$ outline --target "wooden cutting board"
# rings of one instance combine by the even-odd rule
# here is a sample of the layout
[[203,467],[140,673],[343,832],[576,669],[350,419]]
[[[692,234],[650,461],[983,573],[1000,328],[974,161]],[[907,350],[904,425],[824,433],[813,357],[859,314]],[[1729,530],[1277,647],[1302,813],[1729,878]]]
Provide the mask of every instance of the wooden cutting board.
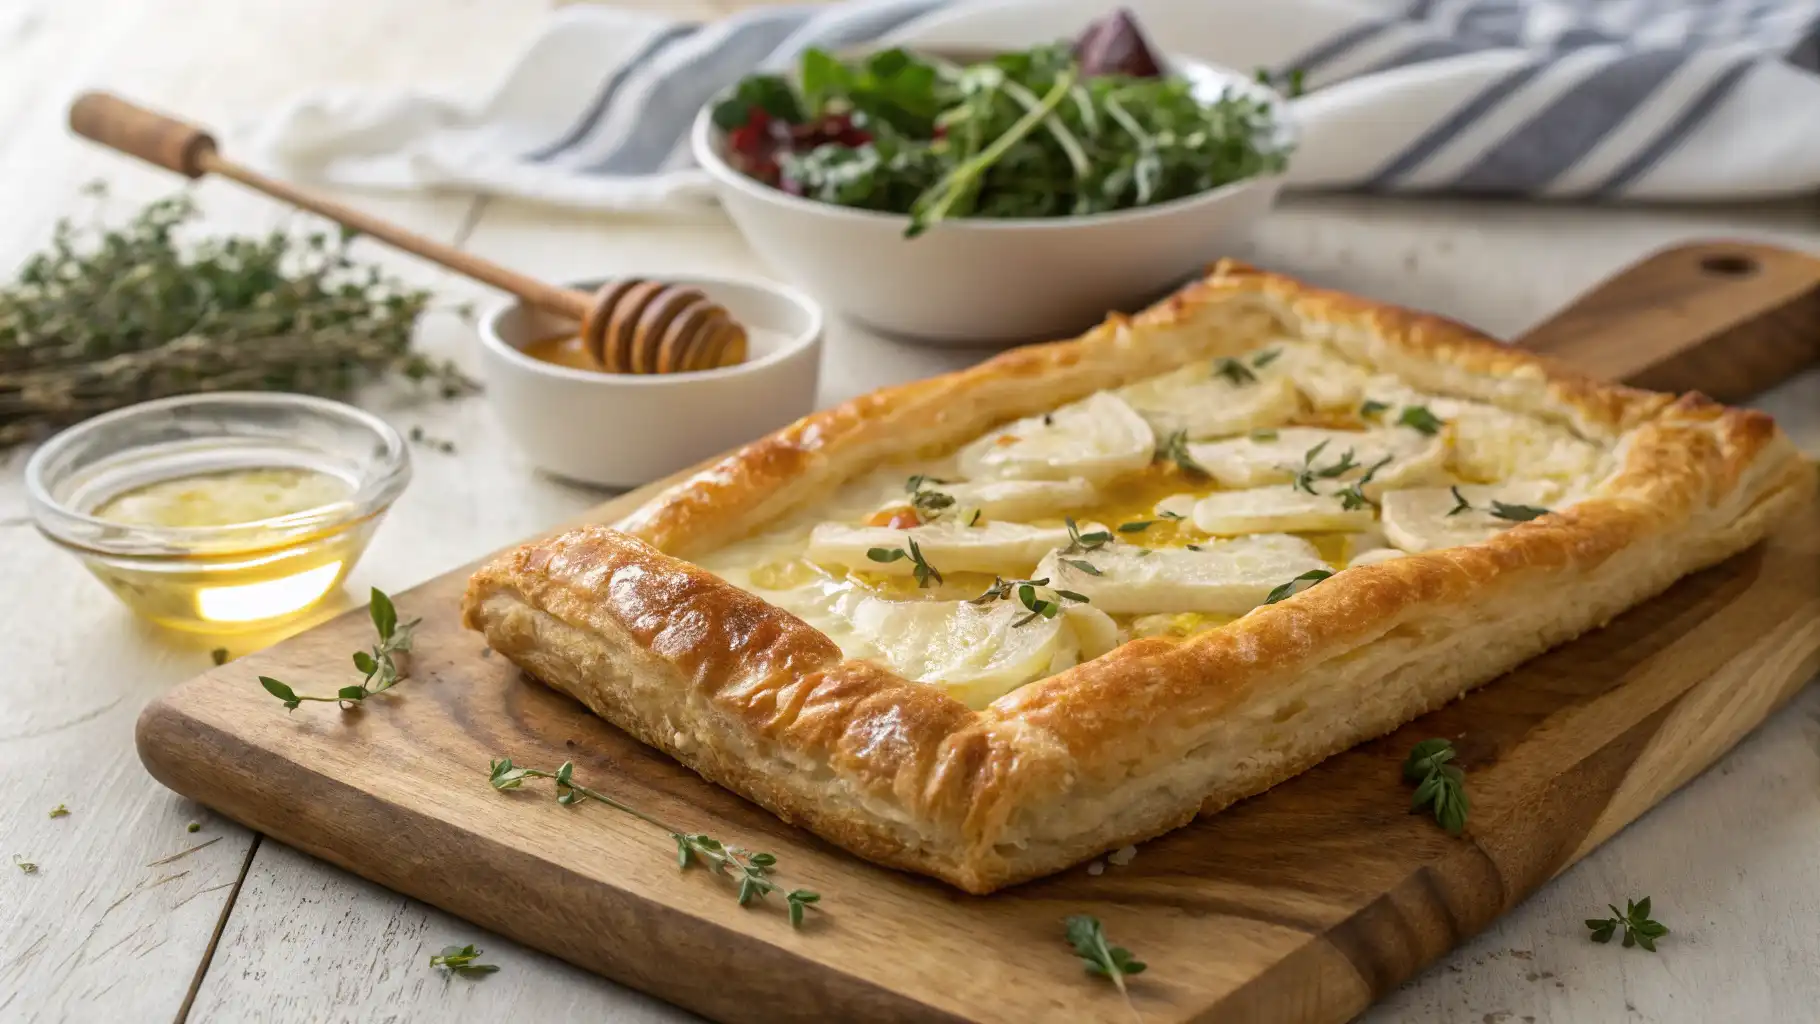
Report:
[[[1504,912],[1717,759],[1820,670],[1820,506],[1812,506],[1773,539],[1387,738],[1361,746],[1226,812],[1144,845],[1134,862],[1092,877],[1082,868],[981,899],[859,861],[699,778],[517,672],[456,622],[466,568],[397,596],[402,615],[422,618],[410,681],[355,712],[314,704],[289,714],[253,680],[264,673],[317,693],[350,682],[349,653],[371,642],[364,613],[355,613],[189,681],[146,708],[137,726],[140,756],[159,781],[285,843],[577,964],[719,1020],[988,1021],[1131,1020],[1111,986],[1084,973],[1061,937],[1065,915],[1090,912],[1150,965],[1131,990],[1142,1020],[1341,1022]],[[1728,245],[1673,249],[1601,287],[1530,337],[1623,377],[1676,372],[1676,353],[1693,352],[1756,387],[1820,345],[1820,262],[1780,250]],[[794,932],[777,905],[738,908],[728,885],[698,870],[679,872],[663,832],[599,805],[559,807],[548,789],[499,794],[487,784],[488,759],[500,756],[547,769],[573,759],[578,777],[680,827],[777,854],[784,882],[822,892],[821,910]],[[1409,808],[1398,765],[1413,742],[1435,735],[1456,740],[1474,804],[1468,836],[1453,840]],[[609,522],[646,497],[639,491],[599,508],[590,518]],[[1719,336],[1737,350],[1720,358],[1709,348]]]

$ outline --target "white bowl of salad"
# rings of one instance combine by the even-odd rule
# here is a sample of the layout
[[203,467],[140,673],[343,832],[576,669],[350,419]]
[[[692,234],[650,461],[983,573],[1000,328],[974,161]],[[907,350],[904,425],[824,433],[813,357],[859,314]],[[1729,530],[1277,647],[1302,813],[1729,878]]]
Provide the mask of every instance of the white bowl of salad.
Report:
[[846,59],[811,49],[793,76],[752,75],[704,107],[692,129],[693,154],[714,180],[724,208],[762,259],[841,314],[883,332],[956,347],[1069,336],[1115,310],[1136,309],[1238,247],[1275,200],[1295,139],[1283,96],[1254,78],[1188,59],[1159,59],[1126,14],[1099,21],[1074,42],[972,59],[891,49]]

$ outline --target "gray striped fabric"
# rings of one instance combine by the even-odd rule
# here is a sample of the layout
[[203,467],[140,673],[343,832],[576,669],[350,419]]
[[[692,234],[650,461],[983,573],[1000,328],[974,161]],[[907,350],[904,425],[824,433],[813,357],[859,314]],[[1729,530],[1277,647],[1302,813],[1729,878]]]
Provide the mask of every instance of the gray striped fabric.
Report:
[[[1706,199],[1820,190],[1820,0],[1127,0],[1164,48],[1241,68],[1301,69],[1312,91],[1295,106],[1305,141],[1291,168],[1291,187],[1616,198]],[[705,101],[753,70],[784,68],[807,47],[842,48],[876,41],[1009,47],[1065,37],[1109,6],[1108,0],[851,0],[831,6],[765,7],[708,25],[668,23],[607,8],[565,9],[486,109],[471,113],[434,101],[392,98],[340,108],[306,103],[273,119],[263,142],[268,164],[289,174],[349,185],[466,187],[590,207],[652,207],[708,194],[686,151],[688,126]]]

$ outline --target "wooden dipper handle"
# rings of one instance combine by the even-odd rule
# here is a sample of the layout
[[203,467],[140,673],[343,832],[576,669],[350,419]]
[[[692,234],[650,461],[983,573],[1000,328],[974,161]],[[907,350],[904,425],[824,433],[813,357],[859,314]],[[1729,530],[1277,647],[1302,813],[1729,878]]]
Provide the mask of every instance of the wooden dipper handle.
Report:
[[214,137],[202,129],[108,93],[90,92],[79,97],[69,110],[69,125],[76,134],[190,178],[199,178],[211,170],[211,159],[217,155]]
[[105,92],[88,92],[78,98],[69,111],[69,125],[77,135],[193,179],[214,173],[515,295],[529,305],[579,321],[583,346],[603,368],[615,372],[651,373],[706,369],[743,361],[746,351],[746,333],[700,292],[661,283],[634,280],[608,283],[593,294],[553,286],[286,182],[273,179],[219,155],[215,139],[203,129]]

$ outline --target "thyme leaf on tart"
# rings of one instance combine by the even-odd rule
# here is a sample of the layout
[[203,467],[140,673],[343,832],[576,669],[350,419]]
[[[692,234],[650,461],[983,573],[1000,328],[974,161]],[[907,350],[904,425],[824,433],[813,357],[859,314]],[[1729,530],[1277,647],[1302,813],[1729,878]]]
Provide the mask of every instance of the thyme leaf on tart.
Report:
[[1278,439],[1280,435],[1276,429],[1257,429],[1250,432],[1249,437],[1255,441],[1273,441]]
[[1303,573],[1291,580],[1271,590],[1264,601],[1265,605],[1277,603],[1305,590],[1333,576],[1334,572],[1322,569],[1314,569]]
[[1112,533],[1100,529],[1083,535],[1079,530],[1078,526],[1072,517],[1065,517],[1064,522],[1070,538],[1069,546],[1061,550],[1063,554],[1074,554],[1094,551],[1112,542],[1114,538]]
[[930,522],[955,506],[956,500],[952,495],[935,489],[934,485],[946,484],[951,481],[916,473],[907,479],[905,489],[910,496],[911,506],[923,522]]
[[[781,889],[772,876],[778,860],[772,853],[749,851],[723,842],[705,834],[684,832],[622,801],[574,781],[572,762],[565,761],[555,772],[515,765],[508,757],[490,760],[490,785],[499,792],[521,788],[526,779],[543,778],[554,780],[557,803],[571,807],[584,799],[593,800],[630,815],[666,832],[676,845],[679,870],[700,864],[712,873],[737,883],[736,898],[740,906],[747,906]],[[820,893],[804,889],[793,889],[784,894],[791,926],[800,928],[806,908],[820,901]]]
[[1458,485],[1450,486],[1450,492],[1455,501],[1455,505],[1445,514],[1450,517],[1472,510],[1474,506],[1460,493]]
[[868,549],[867,556],[872,562],[889,563],[907,558],[911,560],[914,566],[914,576],[920,589],[927,589],[932,583],[944,583],[943,575],[928,562],[914,538],[906,537],[908,552],[903,548],[892,548],[876,547]]
[[369,615],[379,640],[369,651],[356,651],[352,656],[353,665],[365,675],[361,683],[340,687],[333,696],[298,694],[287,684],[269,676],[259,676],[258,680],[266,691],[282,701],[287,710],[295,710],[305,701],[336,702],[344,711],[358,706],[368,698],[391,688],[405,677],[396,656],[411,651],[414,630],[421,619],[400,623],[393,601],[383,592],[374,587],[370,593]]
[[1363,488],[1372,480],[1376,473],[1394,459],[1394,455],[1386,455],[1368,469],[1359,479],[1338,493],[1344,510],[1351,511],[1369,507],[1377,507],[1377,503],[1365,495]]
[[1102,571],[1085,559],[1063,558],[1060,561],[1080,571],[1096,577],[1104,575]]
[[1257,382],[1257,377],[1253,370],[1237,359],[1228,357],[1216,360],[1214,366],[1214,374],[1224,378],[1235,386],[1242,386]]
[[1443,739],[1428,739],[1415,744],[1402,768],[1404,780],[1417,785],[1410,804],[1413,813],[1430,807],[1438,824],[1451,835],[1460,835],[1464,828],[1470,808],[1462,770],[1450,763],[1457,755],[1450,741]]
[[1374,421],[1390,408],[1390,404],[1368,398],[1361,405],[1359,411],[1360,417],[1368,421]]
[[442,968],[447,974],[469,978],[477,978],[499,971],[498,965],[477,963],[478,958],[484,951],[471,943],[461,946],[450,945],[443,948],[441,952],[430,956],[430,965],[434,968]]
[[[1512,522],[1527,522],[1551,513],[1550,509],[1544,507],[1507,503],[1493,499],[1488,508],[1482,510],[1494,517]],[[1448,517],[1476,509],[1459,491],[1458,486],[1453,486],[1450,491],[1456,502],[1455,506],[1446,513]]]
[[1266,349],[1253,358],[1251,363],[1252,369],[1262,369],[1278,359],[1282,353],[1282,349]]
[[1315,490],[1315,483],[1320,480],[1337,478],[1359,467],[1354,449],[1348,448],[1332,465],[1320,466],[1316,461],[1330,442],[1324,439],[1305,452],[1302,464],[1298,467],[1288,467],[1295,474],[1291,486],[1312,495],[1320,493]]
[[1444,423],[1425,406],[1405,406],[1398,417],[1397,424],[1414,429],[1427,436],[1433,436],[1439,433]]
[[1177,430],[1167,434],[1156,450],[1154,457],[1156,461],[1173,463],[1182,473],[1191,477],[1205,477],[1210,474],[1194,459],[1188,449],[1187,430]]
[[1508,504],[1494,499],[1488,512],[1494,517],[1514,522],[1524,522],[1529,521],[1551,513],[1549,508],[1519,504]]
[[1064,921],[1066,938],[1088,973],[1109,979],[1129,1003],[1126,978],[1142,973],[1148,966],[1137,959],[1128,949],[1110,944],[1101,921],[1092,915],[1070,915]]
[[1152,526],[1165,522],[1181,521],[1186,517],[1170,510],[1158,510],[1155,519],[1133,521],[1121,524],[1117,528],[1117,532],[1130,534],[1143,532]]
[[1607,904],[1614,916],[1604,919],[1586,919],[1584,923],[1591,931],[1590,940],[1599,943],[1608,943],[1620,930],[1623,935],[1621,943],[1624,948],[1639,946],[1649,952],[1656,952],[1655,941],[1669,933],[1669,929],[1651,918],[1651,899],[1646,897],[1639,901],[1627,901],[1626,909],[1621,913],[1615,905]]

